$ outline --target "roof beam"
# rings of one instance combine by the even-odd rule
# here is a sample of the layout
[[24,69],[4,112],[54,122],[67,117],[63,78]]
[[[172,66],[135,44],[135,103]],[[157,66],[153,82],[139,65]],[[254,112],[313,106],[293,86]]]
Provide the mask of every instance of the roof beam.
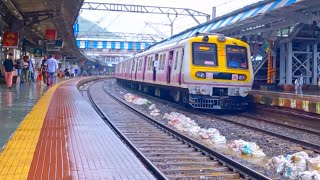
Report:
[[15,17],[21,21],[25,19],[23,17],[22,15],[19,11],[11,1],[12,0],[2,0],[2,1],[5,5]]
[[113,11],[124,12],[141,13],[162,14],[170,15],[185,16],[191,16],[199,25],[199,20],[195,17],[205,17],[207,21],[211,19],[209,14],[202,13],[202,12],[186,8],[163,7],[152,6],[134,5],[124,4],[106,3],[88,2],[84,2],[82,8],[80,9],[89,10],[94,10]]
[[146,34],[132,33],[114,32],[102,32],[80,31],[77,38],[89,38],[108,39],[124,39],[128,41],[130,40],[134,40],[148,42],[156,42],[165,38],[161,36],[154,34]]

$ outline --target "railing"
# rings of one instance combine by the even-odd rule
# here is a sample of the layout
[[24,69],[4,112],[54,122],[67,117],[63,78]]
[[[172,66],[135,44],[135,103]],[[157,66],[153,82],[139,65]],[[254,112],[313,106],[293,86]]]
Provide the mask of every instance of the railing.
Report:
[[254,75],[258,74],[256,73],[262,68],[260,67],[264,67],[262,66],[267,62],[268,58],[267,57],[269,56],[265,55],[261,60],[257,59],[262,56],[259,55],[256,55],[251,58],[251,59],[253,67]]

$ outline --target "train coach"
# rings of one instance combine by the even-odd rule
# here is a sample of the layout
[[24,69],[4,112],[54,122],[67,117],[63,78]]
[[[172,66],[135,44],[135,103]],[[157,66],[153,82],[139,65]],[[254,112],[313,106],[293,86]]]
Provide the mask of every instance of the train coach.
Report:
[[234,38],[226,37],[220,34],[211,34],[197,33],[193,36],[178,42],[159,47],[155,46],[120,63],[116,66],[115,73],[118,83],[122,84],[159,97],[169,97],[174,101],[188,104],[195,108],[210,109],[242,110],[247,108],[247,96],[252,87],[254,79],[252,65],[250,59],[250,49],[247,43]]

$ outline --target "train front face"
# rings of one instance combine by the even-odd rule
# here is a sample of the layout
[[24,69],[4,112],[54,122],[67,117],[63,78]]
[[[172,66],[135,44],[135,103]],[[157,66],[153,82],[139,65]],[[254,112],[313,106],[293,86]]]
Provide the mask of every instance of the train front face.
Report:
[[253,81],[253,71],[250,56],[250,48],[245,42],[232,38],[225,37],[222,35],[205,35],[191,38],[189,42],[189,52],[190,58],[186,58],[190,61],[184,63],[184,82],[189,91],[189,103],[193,108],[212,109],[242,110],[246,109],[248,104],[247,99],[248,94],[252,87]]

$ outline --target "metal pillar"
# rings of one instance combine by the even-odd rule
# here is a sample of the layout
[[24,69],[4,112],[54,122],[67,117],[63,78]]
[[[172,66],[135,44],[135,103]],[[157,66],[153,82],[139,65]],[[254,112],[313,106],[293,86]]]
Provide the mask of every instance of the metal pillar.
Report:
[[280,49],[280,82],[278,83],[283,84],[285,84],[286,80],[286,60],[287,62],[286,53],[286,44],[281,44]]
[[[310,70],[312,57],[310,57],[310,58],[306,60],[306,74],[307,78],[306,76],[305,81],[306,84],[310,84],[310,80],[313,76],[311,71]],[[307,45],[307,52],[311,52],[310,53],[312,52],[309,45],[308,47]],[[310,76],[312,77],[307,77]]]
[[292,64],[293,57],[292,46],[292,42],[288,42],[290,43],[287,43],[287,54],[286,69],[286,84],[288,84],[292,85],[292,66],[293,62]]
[[313,69],[312,73],[313,73],[312,83],[313,85],[317,85],[318,77],[319,76],[318,73],[318,64],[319,62],[320,63],[319,61],[318,63],[318,54],[319,55],[317,51],[317,44],[313,45]]

